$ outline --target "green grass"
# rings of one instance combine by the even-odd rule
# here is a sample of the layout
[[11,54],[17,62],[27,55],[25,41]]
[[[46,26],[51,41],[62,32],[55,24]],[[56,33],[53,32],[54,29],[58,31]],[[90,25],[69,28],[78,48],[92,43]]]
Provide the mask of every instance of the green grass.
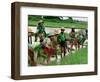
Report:
[[[43,22],[44,20],[44,25],[45,27],[58,28],[64,27],[67,28],[72,28],[74,25],[74,28],[79,28],[83,29],[87,28],[87,22],[75,21],[75,20],[72,22],[68,20],[64,20],[54,19],[45,19],[44,17]],[[28,19],[28,26],[37,26],[38,21],[41,19],[40,16],[34,16],[29,18]]]
[[[71,53],[68,55],[62,58],[59,65],[67,65],[80,64],[87,64],[88,63],[88,59],[87,52],[88,54],[87,48],[88,47],[84,48],[83,48],[79,50],[75,51],[75,53]],[[53,61],[48,65],[57,65],[57,63],[55,59],[54,61]]]

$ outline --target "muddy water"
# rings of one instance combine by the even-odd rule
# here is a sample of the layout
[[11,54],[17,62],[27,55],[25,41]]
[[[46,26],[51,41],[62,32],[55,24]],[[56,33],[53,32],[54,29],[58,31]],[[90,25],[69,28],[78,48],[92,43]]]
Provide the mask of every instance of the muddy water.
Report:
[[[46,33],[53,33],[56,29],[59,33],[61,29],[62,28],[48,28],[50,27],[46,28],[45,26],[45,29]],[[38,30],[36,29],[37,27],[28,26],[30,27],[28,28],[32,28],[32,31],[35,32]],[[65,32],[69,33],[71,30],[70,28],[65,28]],[[80,30],[81,29],[75,29],[76,32]]]

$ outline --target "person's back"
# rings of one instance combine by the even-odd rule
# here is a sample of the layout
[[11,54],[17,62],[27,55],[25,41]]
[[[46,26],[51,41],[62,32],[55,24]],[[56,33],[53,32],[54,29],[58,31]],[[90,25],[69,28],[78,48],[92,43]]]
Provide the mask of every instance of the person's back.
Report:
[[69,32],[70,41],[73,42],[75,38],[75,30],[76,29],[72,28],[70,34]]
[[44,22],[42,20],[38,22],[37,28],[37,32],[35,34],[35,43],[37,41],[37,37],[41,36],[43,34],[44,37],[46,37],[45,27],[44,26]]
[[38,23],[37,28],[38,33],[43,33],[45,30],[44,26],[40,23]]
[[75,32],[70,32],[70,36],[71,38],[75,38]]
[[58,36],[58,41],[61,42],[65,42],[66,41],[66,37],[64,33],[60,33]]

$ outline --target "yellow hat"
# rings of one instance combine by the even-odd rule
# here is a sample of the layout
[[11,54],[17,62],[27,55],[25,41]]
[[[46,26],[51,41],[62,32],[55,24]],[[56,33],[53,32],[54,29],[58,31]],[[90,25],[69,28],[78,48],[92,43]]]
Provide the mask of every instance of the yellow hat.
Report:
[[42,23],[43,21],[44,20],[39,20],[38,24],[39,23]]
[[32,28],[28,28],[28,32],[32,32]]
[[60,27],[62,28],[60,29],[64,31],[66,29],[64,27]]
[[54,34],[59,34],[59,30],[54,30]]

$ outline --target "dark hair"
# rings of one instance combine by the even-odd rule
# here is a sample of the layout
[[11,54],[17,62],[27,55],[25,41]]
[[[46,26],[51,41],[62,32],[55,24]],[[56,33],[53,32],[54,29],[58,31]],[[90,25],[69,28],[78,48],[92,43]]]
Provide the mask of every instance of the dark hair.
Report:
[[74,32],[75,32],[75,29],[73,27],[71,31]]
[[86,28],[85,32],[87,33],[88,31]]
[[43,39],[40,39],[40,42],[43,42]]
[[38,25],[41,25],[41,23],[38,23]]

